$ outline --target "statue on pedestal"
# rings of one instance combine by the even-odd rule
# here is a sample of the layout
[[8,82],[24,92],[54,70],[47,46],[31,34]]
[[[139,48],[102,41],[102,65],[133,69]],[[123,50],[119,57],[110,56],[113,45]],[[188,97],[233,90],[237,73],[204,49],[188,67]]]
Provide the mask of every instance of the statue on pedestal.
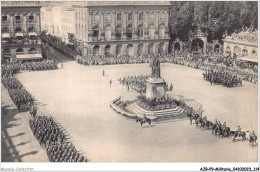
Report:
[[152,69],[152,73],[151,75],[152,79],[154,77],[160,77],[160,62],[158,58],[154,57],[154,60],[153,58],[151,65]]

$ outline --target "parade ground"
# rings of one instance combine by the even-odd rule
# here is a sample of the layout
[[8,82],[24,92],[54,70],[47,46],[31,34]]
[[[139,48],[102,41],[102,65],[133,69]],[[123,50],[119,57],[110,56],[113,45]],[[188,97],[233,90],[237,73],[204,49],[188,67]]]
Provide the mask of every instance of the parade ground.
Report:
[[[137,93],[131,89],[128,93],[126,86],[121,86],[117,79],[121,77],[135,75],[148,75],[152,71],[148,64],[140,64],[97,66],[86,66],[80,65],[73,61],[66,60],[62,62],[65,68],[51,71],[23,72],[16,76],[26,89],[35,97],[39,115],[51,115],[59,124],[63,126],[70,139],[78,150],[84,154],[91,162],[248,162],[257,161],[257,157],[258,148],[249,148],[249,141],[232,143],[232,138],[224,139],[218,138],[211,134],[211,131],[202,131],[194,125],[190,125],[189,120],[175,121],[166,121],[158,123],[153,123],[149,128],[146,123],[142,129],[139,124],[134,120],[128,119],[113,111],[109,106],[112,100],[123,95],[133,95]],[[228,88],[218,85],[212,85],[203,79],[202,75],[203,71],[178,65],[170,64],[161,64],[161,75],[169,84],[173,82],[173,91],[167,93],[171,95],[182,95],[186,99],[192,99],[202,104],[204,111],[203,116],[206,115],[208,119],[214,122],[216,118],[222,122],[226,122],[228,127],[232,130],[237,130],[237,125],[241,126],[242,131],[258,131],[257,104],[257,85],[246,82],[244,82],[242,87]],[[105,71],[105,76],[101,75],[103,70]],[[113,81],[110,88],[109,80]]]

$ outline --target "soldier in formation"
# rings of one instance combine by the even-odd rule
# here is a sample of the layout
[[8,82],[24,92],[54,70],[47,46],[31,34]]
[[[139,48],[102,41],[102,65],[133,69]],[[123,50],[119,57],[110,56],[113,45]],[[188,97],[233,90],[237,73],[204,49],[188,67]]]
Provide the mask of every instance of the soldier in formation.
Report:
[[203,73],[204,79],[208,81],[212,84],[212,83],[221,84],[227,87],[231,87],[236,86],[239,84],[242,85],[242,78],[237,76],[237,74],[235,74],[219,69],[214,69],[210,68],[212,69],[207,69],[205,73]]
[[33,134],[43,148],[46,148],[46,150],[48,157],[51,162],[87,162],[87,159],[79,153],[73,145],[66,142],[66,137],[63,131],[59,127],[53,119],[52,117],[40,116],[30,119],[29,123]]
[[24,89],[9,89],[8,92],[15,105],[16,105],[18,110],[20,111],[21,108],[25,108],[25,109],[30,107],[34,103],[34,99],[29,92],[28,92]]
[[36,61],[38,62],[34,61],[26,62],[22,64],[22,69],[25,70],[31,70],[35,71],[46,70],[51,70],[58,69],[57,64],[52,60],[44,60],[42,61]]
[[14,77],[10,77],[8,78],[2,78],[2,80],[1,80],[4,87],[9,90],[10,89],[20,89],[22,88],[22,84]]

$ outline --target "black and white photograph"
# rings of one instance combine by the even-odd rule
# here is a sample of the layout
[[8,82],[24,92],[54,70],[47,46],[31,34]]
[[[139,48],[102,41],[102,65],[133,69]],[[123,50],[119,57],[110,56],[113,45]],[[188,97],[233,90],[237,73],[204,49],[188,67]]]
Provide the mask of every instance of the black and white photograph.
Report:
[[[27,164],[27,168],[42,162],[41,172],[47,166],[57,164],[54,170],[61,171],[58,166],[69,165],[82,165],[105,163],[137,163],[143,164],[168,163],[173,164],[170,170],[174,171],[174,163],[183,163],[181,169],[190,169],[189,163],[198,164],[194,171],[237,171],[259,171],[258,158],[258,9],[258,1],[1,1],[1,165],[1,171],[38,171],[35,169],[19,169],[20,165]],[[201,165],[197,163],[215,163],[219,169],[206,169],[214,167]],[[17,169],[13,170],[9,167],[17,163]],[[228,166],[223,163],[237,163],[237,165]]]

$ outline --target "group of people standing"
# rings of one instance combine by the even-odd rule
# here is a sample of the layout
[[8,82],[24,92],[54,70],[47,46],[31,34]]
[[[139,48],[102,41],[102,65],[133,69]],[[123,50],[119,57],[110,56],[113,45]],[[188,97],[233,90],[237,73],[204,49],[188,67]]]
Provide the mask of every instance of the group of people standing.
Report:
[[121,78],[121,77],[117,80],[120,82],[120,86],[121,84],[126,86],[129,92],[130,87],[136,91],[140,93],[145,93],[146,87],[146,81],[149,77],[149,75],[147,76],[141,75],[137,75],[139,76],[130,76]]
[[8,92],[12,100],[17,107],[17,108],[20,112],[21,109],[27,109],[31,107],[29,106],[32,106],[34,102],[34,98],[33,97],[29,92],[25,90],[20,82],[14,77],[9,77],[7,78],[2,78],[1,80],[3,85],[7,90],[8,88]]
[[124,55],[116,55],[118,56],[110,55],[109,56],[103,55],[91,55],[87,57],[77,56],[76,58],[76,62],[82,65],[106,65],[123,64],[133,64],[144,63],[148,63],[149,61],[150,55],[138,55],[134,56]]
[[87,160],[83,155],[79,153],[73,145],[73,144],[66,141],[67,140],[66,136],[64,132],[58,125],[52,117],[42,116],[38,116],[33,118],[29,121],[30,127],[31,129],[33,134],[43,148],[46,149],[47,155],[51,163],[52,162],[87,162]]
[[[139,93],[145,93],[146,91],[146,87],[147,79],[151,76],[149,75],[137,75],[139,76],[134,75],[136,76],[129,76],[121,78],[122,77],[118,78],[118,80],[120,84],[121,85],[126,86],[128,91],[129,91],[130,87]],[[173,85],[171,82],[170,87],[167,82],[166,85],[166,91],[172,91],[173,89]]]
[[75,51],[71,49],[72,48],[66,46],[65,43],[64,43],[57,37],[50,35],[43,34],[42,33],[41,38],[43,41],[43,42],[47,43],[57,50],[65,55],[70,58],[74,60],[75,60],[77,55],[80,55]]
[[227,125],[225,121],[222,125],[220,121],[220,120],[215,119],[215,123],[212,122],[208,120],[206,116],[202,117],[202,114],[189,114],[188,116],[190,119],[190,124],[192,124],[192,120],[195,120],[196,126],[202,128],[204,131],[204,129],[208,130],[212,130],[212,134],[215,134],[215,136],[222,136],[222,138],[226,137],[229,138],[230,136],[234,136],[233,137],[232,141],[235,142],[237,138],[238,137],[242,137],[242,141],[245,141],[246,139],[246,132],[250,132],[249,139],[250,146],[256,146],[257,137],[254,131],[254,129],[252,132],[248,131],[244,132],[245,131],[242,131],[240,126],[238,126],[237,130],[233,131]]
[[15,60],[13,61],[7,61],[4,63],[2,63],[1,68],[1,77],[4,78],[4,77],[7,78],[11,76],[14,76],[14,74],[19,73],[21,69],[21,62],[19,62]]
[[211,69],[207,69],[206,72],[203,73],[203,78],[208,81],[212,84],[221,84],[227,87],[234,87],[238,85],[239,83],[242,87],[242,78],[233,73],[228,72],[221,69],[217,69],[209,68]]
[[40,61],[28,61],[21,64],[21,65],[22,70],[29,70],[36,71],[47,70],[51,70],[58,69],[57,64],[53,61],[55,60],[42,60]]

